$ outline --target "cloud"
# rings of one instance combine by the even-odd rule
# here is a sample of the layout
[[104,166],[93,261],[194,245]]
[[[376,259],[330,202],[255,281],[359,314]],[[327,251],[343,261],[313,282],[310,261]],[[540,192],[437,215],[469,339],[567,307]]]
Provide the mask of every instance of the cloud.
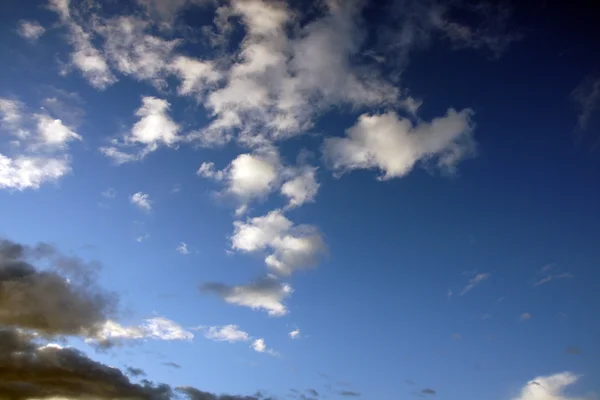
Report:
[[71,159],[67,152],[67,144],[73,140],[81,141],[82,137],[59,119],[55,119],[44,110],[37,113],[30,113],[25,110],[25,106],[17,100],[4,98],[0,98],[0,131],[5,131],[8,135],[17,138],[13,143],[13,154],[0,154],[0,189],[16,190],[37,189],[46,182],[54,182],[71,172]]
[[490,273],[480,273],[478,274],[477,274],[469,280],[467,285],[461,292],[461,296],[464,295],[469,292],[474,288],[490,277]]
[[144,211],[150,211],[152,208],[152,202],[150,199],[148,194],[141,192],[136,192],[130,196],[130,200],[131,204],[132,204]]
[[20,20],[17,31],[20,36],[25,39],[31,41],[35,41],[44,34],[45,28],[36,21]]
[[[192,387],[183,386],[176,389],[180,392],[188,396],[189,400],[261,400],[262,396],[259,397],[255,396],[229,395],[231,394],[216,395],[212,393],[202,391]],[[269,400],[268,398],[263,400]]]
[[127,375],[134,377],[146,376],[146,374],[143,369],[132,367],[127,367],[126,370]]
[[537,377],[527,383],[521,390],[520,394],[511,400],[584,400],[584,397],[575,397],[564,393],[566,389],[574,385],[579,379],[580,377],[570,372],[564,372],[552,375]]
[[[114,314],[117,300],[115,295],[102,291],[93,284],[96,279],[95,273],[97,266],[74,257],[68,257],[63,255],[50,245],[42,243],[32,247],[21,245],[4,239],[0,239],[0,304],[0,325],[10,328],[20,328],[33,330],[45,336],[62,335],[93,335],[104,321]],[[49,267],[43,270],[38,270],[30,262],[36,260],[47,262]],[[65,310],[65,303],[70,306]]]
[[299,339],[300,337],[301,331],[298,329],[296,329],[288,333],[289,337],[293,339]]
[[570,273],[556,273],[554,265],[547,265],[540,270],[542,277],[534,283],[534,287],[540,286],[548,283],[554,280],[569,279],[573,278],[573,275]]
[[113,188],[108,188],[100,194],[107,199],[112,199],[116,198],[117,193],[115,189]]
[[360,397],[361,395],[361,393],[355,391],[343,390],[338,392],[341,396],[348,397]]
[[294,172],[293,176],[281,186],[281,194],[289,198],[288,208],[298,207],[308,202],[314,202],[320,185],[316,180],[316,168],[308,167],[303,167]]
[[323,154],[326,162],[337,174],[359,169],[377,169],[381,170],[380,181],[404,176],[408,174],[418,162],[430,163],[435,161],[435,165],[445,171],[453,172],[461,160],[474,154],[476,145],[472,135],[473,125],[470,118],[473,113],[469,108],[458,112],[450,108],[445,116],[433,119],[431,123],[419,122],[416,126],[408,119],[399,117],[394,111],[376,115],[362,114],[355,125],[347,130],[345,138],[326,138],[323,147]]
[[3,372],[3,378],[0,382],[0,392],[12,400],[25,400],[35,398],[46,398],[50,396],[54,398],[85,398],[110,399],[115,398],[166,399],[170,398],[171,390],[167,385],[153,385],[147,381],[137,384],[133,383],[119,370],[92,360],[80,351],[70,348],[59,348],[52,346],[39,347],[32,335],[14,330],[1,329],[0,334],[0,368]]
[[[175,146],[180,139],[178,135],[180,126],[172,120],[168,113],[171,105],[165,100],[159,99],[155,97],[146,96],[142,98],[142,106],[136,111],[135,115],[140,118],[133,126],[130,132],[122,138],[122,141],[114,139],[110,146],[100,147],[100,151],[106,156],[112,159],[117,164],[121,164],[140,160],[150,153],[156,151],[162,144],[171,147]],[[133,152],[127,150],[133,147]]]
[[291,286],[285,283],[280,282],[272,276],[266,276],[246,285],[230,286],[220,283],[207,283],[200,286],[200,291],[206,293],[211,293],[218,296],[228,303],[246,307],[256,310],[263,310],[267,311],[269,315],[279,317],[288,313],[288,310],[283,301],[292,294],[293,290]]
[[136,239],[136,241],[139,243],[141,243],[149,239],[150,237],[150,235],[149,234],[145,234],[141,236],[138,236]]
[[182,241],[176,249],[177,252],[183,255],[189,255],[190,253],[190,251],[189,251],[186,243]]
[[170,71],[178,77],[181,81],[177,90],[179,95],[195,95],[201,100],[209,89],[213,89],[222,78],[222,73],[216,69],[212,62],[204,61],[181,55],[174,58],[168,67]]
[[425,395],[436,395],[436,390],[430,388],[426,388],[421,390],[421,393]]
[[214,326],[208,327],[203,335],[208,339],[218,341],[226,341],[232,343],[240,341],[247,341],[251,339],[248,333],[239,329],[238,325],[233,325],[229,325],[221,326],[222,327]]
[[600,106],[600,77],[590,77],[585,78],[571,93],[570,96],[571,101],[575,103],[579,110],[578,121],[577,121],[579,129],[584,130],[588,128],[591,118]]
[[579,355],[581,354],[581,350],[579,347],[575,346],[568,346],[565,350],[566,353],[572,355]]
[[180,369],[181,367],[180,365],[174,362],[165,362],[161,364],[175,369]]
[[522,313],[519,318],[522,321],[527,321],[531,319],[532,318],[532,314],[525,312],[526,313]]
[[253,252],[270,249],[270,254],[264,259],[267,266],[275,272],[284,275],[289,275],[296,270],[314,266],[325,251],[325,245],[320,234],[315,227],[308,225],[302,225],[296,226],[284,216],[281,210],[275,210],[270,212],[265,216],[250,218],[245,222],[238,221],[234,222],[234,233],[232,237],[232,249],[244,252]]
[[258,338],[253,341],[251,346],[256,352],[269,354],[274,356],[278,356],[279,354],[272,349],[271,349],[267,347],[263,338]]

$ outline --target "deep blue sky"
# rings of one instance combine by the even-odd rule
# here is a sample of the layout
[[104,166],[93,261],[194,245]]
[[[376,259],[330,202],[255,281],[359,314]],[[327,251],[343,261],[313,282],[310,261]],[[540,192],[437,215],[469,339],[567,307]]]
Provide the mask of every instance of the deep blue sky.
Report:
[[[134,327],[160,315],[194,336],[190,341],[162,337],[120,338],[120,345],[101,353],[75,336],[68,340],[93,358],[117,367],[138,366],[155,382],[193,386],[215,393],[254,394],[258,389],[278,397],[312,398],[311,387],[323,398],[345,398],[353,395],[380,400],[419,397],[446,399],[534,400],[591,398],[600,391],[600,320],[598,316],[600,271],[600,158],[598,154],[600,101],[599,46],[592,10],[535,1],[529,4],[452,2],[318,2],[311,5],[253,0],[221,2],[220,13],[230,19],[214,19],[216,6],[209,0],[166,12],[159,0],[124,5],[56,2],[10,1],[0,5],[0,203],[0,236],[22,243],[50,242],[68,253],[101,262],[100,285],[120,295],[120,326]],[[248,307],[206,283],[238,286],[246,301],[271,300],[286,308],[284,312]],[[275,291],[286,283],[293,287],[291,295],[273,299],[273,291],[246,292],[250,283],[261,281]],[[244,339],[220,341],[210,334],[230,324],[249,335]],[[292,207],[280,190],[299,176],[293,193],[305,199]],[[432,120],[451,121],[449,109],[473,111],[455,116],[457,127],[429,125]],[[211,128],[229,112],[240,119],[231,129]],[[202,68],[176,67],[180,55],[205,63]],[[128,45],[123,28],[125,20],[140,26]],[[65,170],[49,176],[47,159],[57,159]],[[263,222],[275,215],[295,226],[284,228]],[[273,128],[279,117],[298,122],[296,128]],[[123,163],[107,154],[108,146],[132,158]],[[182,82],[190,73],[199,78],[187,93]],[[35,158],[41,164],[26,171],[18,162]],[[150,198],[148,209],[134,199],[135,193]],[[279,269],[268,262],[270,254],[286,265]],[[422,102],[416,111],[404,105],[408,100]],[[45,129],[40,122],[45,116],[57,123]],[[59,136],[64,127],[81,138]],[[35,182],[24,178],[26,173],[44,176]],[[406,160],[405,170],[394,169],[399,160]],[[207,143],[208,132],[222,143]],[[175,250],[184,242],[188,255]],[[166,40],[181,40],[170,49]],[[150,111],[139,111],[145,101]]]

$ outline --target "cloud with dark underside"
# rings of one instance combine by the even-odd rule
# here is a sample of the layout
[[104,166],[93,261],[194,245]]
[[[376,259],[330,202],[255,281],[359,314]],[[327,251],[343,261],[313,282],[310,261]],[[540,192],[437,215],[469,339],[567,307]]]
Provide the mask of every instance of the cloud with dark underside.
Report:
[[[103,325],[116,308],[116,295],[105,292],[93,284],[95,267],[76,257],[66,257],[51,245],[26,246],[0,238],[0,400],[20,400],[56,398],[68,398],[72,400],[113,400],[117,399],[138,400],[173,400],[187,397],[192,400],[259,400],[255,397],[216,395],[190,387],[173,390],[168,384],[155,384],[144,378],[138,383],[131,382],[127,375],[138,377],[144,375],[144,371],[134,367],[127,367],[125,372],[93,360],[79,350],[46,343],[48,338],[74,335],[87,338]],[[44,268],[35,268],[33,262],[42,264]]]

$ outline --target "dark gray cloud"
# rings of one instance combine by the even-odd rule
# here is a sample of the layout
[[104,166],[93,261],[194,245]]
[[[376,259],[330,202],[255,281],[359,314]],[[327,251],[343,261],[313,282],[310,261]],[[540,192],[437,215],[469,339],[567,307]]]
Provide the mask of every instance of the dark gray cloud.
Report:
[[13,400],[24,400],[32,398],[64,397],[76,399],[90,398],[105,399],[116,399],[120,398],[157,400],[171,398],[173,391],[166,385],[154,385],[148,381],[144,381],[140,384],[133,383],[119,370],[92,360],[83,353],[71,348],[43,347],[35,339],[35,335],[12,329],[2,329],[0,335],[0,391],[4,397]]
[[180,369],[181,367],[180,365],[174,362],[164,362],[163,365],[173,368]]
[[126,369],[126,373],[130,376],[135,377],[146,376],[146,374],[143,369],[132,367],[127,367]]
[[[49,244],[39,244],[33,247],[25,246],[0,238],[0,325],[34,330],[43,336],[64,335],[92,335],[101,324],[116,311],[117,297],[113,294],[102,291],[93,284],[98,266],[92,263],[87,263],[76,257],[64,256]],[[45,268],[35,268],[31,262],[41,263]]]
[[178,387],[176,390],[188,396],[189,400],[260,400],[264,398],[260,397],[252,396],[228,395],[226,394],[222,395],[218,395],[211,393],[202,391],[192,387]]
[[436,395],[436,390],[430,388],[426,388],[421,390],[421,393],[427,395]]
[[338,392],[341,396],[352,397],[357,397],[361,396],[361,393],[354,391],[347,390],[343,390]]

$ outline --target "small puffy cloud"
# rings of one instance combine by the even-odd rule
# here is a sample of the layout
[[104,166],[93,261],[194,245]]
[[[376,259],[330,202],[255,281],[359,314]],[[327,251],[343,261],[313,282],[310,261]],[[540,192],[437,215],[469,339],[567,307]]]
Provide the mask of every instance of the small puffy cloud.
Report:
[[316,180],[316,168],[307,167],[303,167],[281,186],[281,194],[289,198],[288,208],[297,207],[305,203],[314,201],[320,185]]
[[270,254],[264,259],[267,266],[279,274],[288,275],[296,270],[310,267],[316,264],[320,255],[325,252],[325,245],[320,234],[315,227],[308,225],[295,226],[291,221],[284,216],[281,210],[275,210],[262,217],[249,218],[246,222],[234,221],[234,233],[232,237],[232,249],[244,252],[252,252],[264,250],[269,250]]
[[134,205],[142,210],[147,212],[151,210],[152,206],[152,202],[148,194],[142,192],[138,192],[133,194],[130,196],[130,202]]
[[521,314],[519,318],[522,321],[527,321],[531,319],[532,318],[532,314],[528,313],[529,312],[525,312]]
[[580,377],[570,372],[564,372],[553,375],[537,377],[530,381],[522,388],[520,393],[517,397],[513,397],[512,400],[583,400],[584,398],[566,394],[565,390],[576,384]]
[[266,353],[274,356],[278,356],[279,354],[272,349],[268,348],[263,338],[258,338],[253,341],[251,346],[254,350],[255,351],[261,353]]
[[56,119],[44,114],[36,114],[37,124],[37,130],[40,138],[45,146],[50,146],[58,148],[62,148],[71,140],[82,140],[82,137],[68,127],[64,125],[60,119]]
[[246,341],[250,340],[250,336],[247,332],[240,330],[238,326],[230,324],[231,325],[220,326],[222,327],[214,326],[208,327],[203,335],[208,339],[218,341],[226,341],[232,343],[240,341]]
[[[142,98],[142,104],[140,108],[136,110],[135,115],[140,118],[133,126],[130,132],[124,137],[121,143],[117,140],[113,140],[110,146],[105,146],[100,148],[101,152],[118,164],[140,160],[150,153],[158,149],[159,146],[164,145],[171,147],[175,146],[180,139],[178,133],[180,129],[179,125],[172,120],[168,113],[171,105],[165,100],[150,96],[146,96]],[[133,151],[127,151],[133,146]]]
[[486,280],[490,277],[490,273],[479,273],[474,276],[470,279],[469,279],[468,283],[465,287],[461,292],[461,295],[464,295],[469,292],[474,288]]
[[267,311],[269,315],[279,317],[287,314],[288,310],[284,302],[293,293],[293,288],[288,284],[279,282],[277,279],[271,276],[267,276],[245,285],[230,286],[220,283],[207,283],[200,286],[200,292],[215,294],[228,303],[246,307],[256,310],[263,310]]
[[416,126],[408,119],[399,117],[395,112],[371,115],[365,114],[360,116],[356,124],[347,130],[345,138],[329,138],[324,141],[323,152],[327,164],[339,174],[357,169],[377,169],[381,170],[380,181],[404,176],[410,172],[418,162],[435,162],[436,166],[443,170],[452,172],[461,160],[474,154],[476,145],[472,136],[473,126],[471,119],[473,113],[469,108],[458,112],[450,108],[445,116],[433,119],[430,123],[420,121]]
[[300,329],[296,329],[288,333],[289,337],[292,339],[299,339],[300,337],[301,332]]
[[179,253],[183,255],[189,255],[190,253],[190,252],[186,243],[184,242],[182,242],[177,246],[176,251]]
[[34,21],[20,20],[17,31],[20,36],[25,39],[31,41],[35,41],[45,33],[45,29],[38,21]]
[[68,158],[51,158],[31,156],[18,156],[12,159],[0,153],[0,189],[18,190],[37,189],[44,183],[49,182],[55,182],[65,175],[71,172],[70,161]]

